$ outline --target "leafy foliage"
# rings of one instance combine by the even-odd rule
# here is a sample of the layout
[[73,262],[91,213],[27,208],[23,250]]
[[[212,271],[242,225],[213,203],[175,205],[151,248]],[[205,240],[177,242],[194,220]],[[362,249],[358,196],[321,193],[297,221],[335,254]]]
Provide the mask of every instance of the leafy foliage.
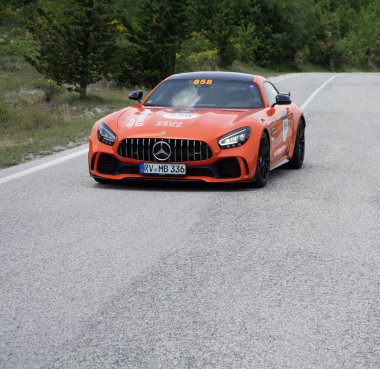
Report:
[[286,0],[142,0],[138,3],[130,0],[9,0],[0,2],[0,47],[0,67],[8,59],[23,54],[45,77],[58,83],[70,85],[84,96],[88,85],[104,78],[114,80],[118,86],[135,85],[153,86],[160,80],[176,71],[228,68],[236,61],[253,66],[270,67],[282,66],[300,68],[310,63],[334,70],[348,67],[372,69],[380,68],[380,2],[376,0]]
[[19,60],[25,55],[34,55],[36,52],[36,44],[26,30],[22,27],[20,27],[18,14],[12,7],[3,5],[0,4],[0,25],[3,25],[0,28],[0,69],[6,70],[4,71],[18,69]]
[[176,67],[178,71],[187,70],[213,70],[217,68],[218,54],[218,50],[214,48],[209,39],[208,40],[205,36],[198,32],[193,32],[190,38],[184,41],[182,44],[181,50],[176,54],[177,62]]
[[27,60],[42,74],[60,84],[70,84],[74,91],[78,91],[82,97],[86,97],[88,85],[98,81],[108,74],[108,56],[112,55],[116,36],[122,27],[117,18],[117,14],[113,0],[72,0],[65,3],[65,8],[56,10],[48,1],[31,5],[28,9],[27,28],[39,45],[38,53],[35,57],[26,56]]
[[136,11],[136,19],[129,26],[130,30],[123,42],[118,45],[122,47],[121,55],[123,55],[122,68],[122,72],[119,76],[118,82],[128,83],[129,78],[132,76],[132,82],[150,87],[154,86],[164,77],[174,72],[176,63],[176,55],[180,47],[183,40],[188,36],[187,13],[187,1],[167,0],[141,0]]

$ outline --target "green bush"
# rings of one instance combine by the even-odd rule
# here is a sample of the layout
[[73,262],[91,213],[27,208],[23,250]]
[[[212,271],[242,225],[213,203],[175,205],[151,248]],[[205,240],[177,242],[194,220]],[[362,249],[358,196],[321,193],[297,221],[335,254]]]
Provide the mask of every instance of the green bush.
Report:
[[218,56],[218,50],[214,48],[210,41],[202,34],[197,32],[193,32],[190,38],[183,43],[180,52],[176,56],[176,70],[180,72],[183,71],[206,70],[213,70],[217,68]]
[[295,63],[297,67],[301,67],[302,66],[307,62],[308,62],[310,55],[310,50],[309,46],[305,45],[302,49],[298,50],[295,54]]
[[0,7],[0,69],[7,71],[17,70],[21,69],[20,60],[26,55],[35,55],[38,46],[29,33],[25,29],[21,23],[20,15],[11,6]]
[[50,79],[43,79],[36,83],[35,87],[41,89],[44,93],[44,98],[45,102],[51,102],[54,98],[62,93],[64,89],[52,80]]
[[256,58],[255,54],[259,44],[259,40],[257,36],[256,27],[252,24],[245,25],[241,24],[237,29],[236,36],[236,40],[237,44],[236,45],[238,61],[239,60],[246,63],[253,64]]
[[8,121],[10,116],[10,113],[6,105],[2,102],[0,102],[0,123],[4,123]]

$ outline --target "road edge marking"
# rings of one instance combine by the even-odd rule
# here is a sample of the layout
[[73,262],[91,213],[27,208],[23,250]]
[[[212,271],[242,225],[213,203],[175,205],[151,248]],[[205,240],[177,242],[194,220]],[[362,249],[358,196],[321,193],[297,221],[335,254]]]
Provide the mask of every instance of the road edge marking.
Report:
[[305,109],[316,96],[326,85],[339,76],[341,75],[339,74],[337,74],[331,77],[320,86],[309,96],[305,102],[301,104],[300,108],[303,110]]
[[80,156],[88,153],[88,149],[87,148],[64,156],[50,161],[30,168],[22,170],[13,174],[0,178],[0,184],[6,183],[13,180],[39,171],[53,166],[70,160]]
[[273,83],[277,83],[287,79],[296,77],[301,75],[304,73],[293,73],[295,74],[290,74],[283,77],[277,80],[275,80],[273,79],[277,77],[269,78],[269,81],[273,81]]

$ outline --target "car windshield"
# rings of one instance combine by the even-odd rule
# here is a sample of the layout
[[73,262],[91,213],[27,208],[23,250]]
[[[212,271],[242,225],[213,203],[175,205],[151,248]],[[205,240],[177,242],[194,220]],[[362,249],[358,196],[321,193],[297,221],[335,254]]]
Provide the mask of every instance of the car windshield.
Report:
[[184,107],[244,109],[250,109],[261,108],[264,106],[260,92],[257,85],[250,81],[223,80],[201,79],[169,79],[161,84],[149,97],[144,106],[182,107]]

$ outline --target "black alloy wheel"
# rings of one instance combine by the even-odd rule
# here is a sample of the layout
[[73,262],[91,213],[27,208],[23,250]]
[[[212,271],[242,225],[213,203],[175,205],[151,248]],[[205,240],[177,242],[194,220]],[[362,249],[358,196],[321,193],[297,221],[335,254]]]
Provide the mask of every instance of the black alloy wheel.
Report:
[[270,168],[270,146],[268,137],[264,132],[261,137],[256,168],[256,172],[253,183],[254,187],[261,188],[265,186],[267,182],[269,176]]
[[299,169],[302,167],[304,159],[305,153],[305,126],[302,120],[299,122],[296,139],[293,156],[291,160],[287,163],[287,167],[290,168],[295,169]]

